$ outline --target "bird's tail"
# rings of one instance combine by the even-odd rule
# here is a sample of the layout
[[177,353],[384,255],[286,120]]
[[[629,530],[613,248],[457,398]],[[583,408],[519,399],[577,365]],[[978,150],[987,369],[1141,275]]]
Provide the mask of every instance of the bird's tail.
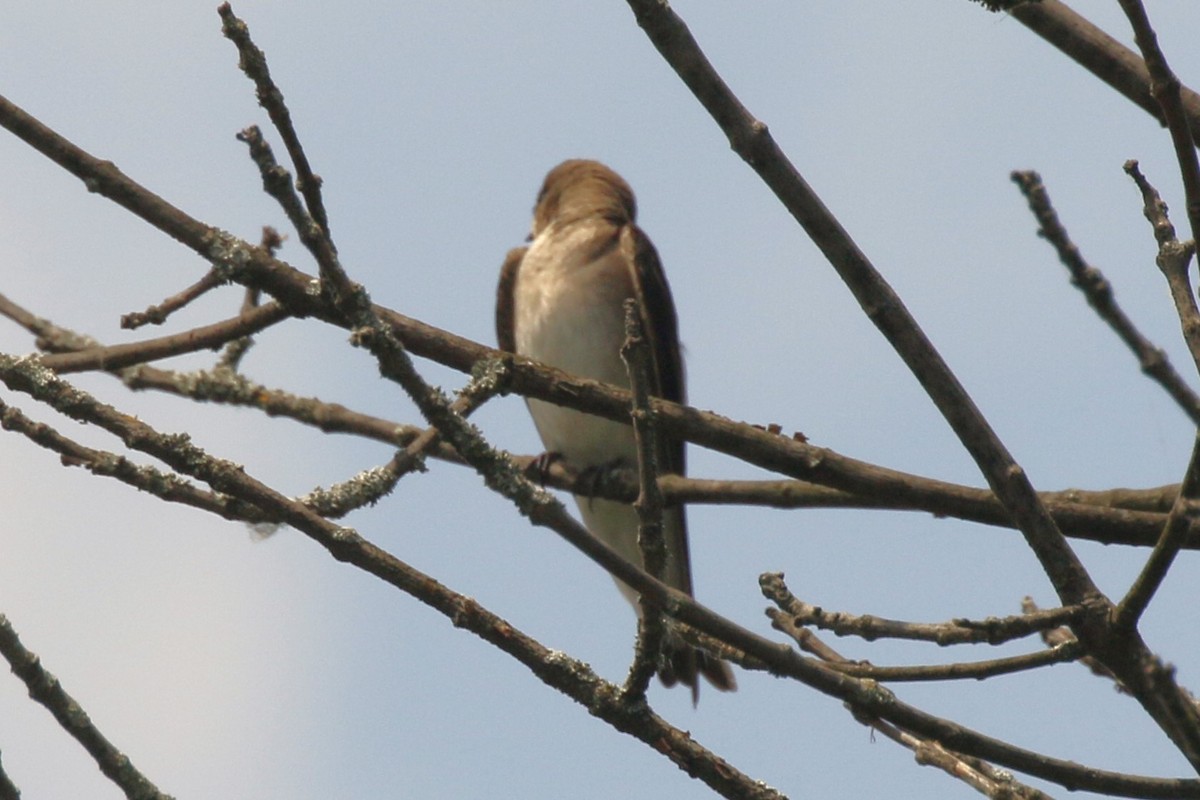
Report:
[[736,681],[729,663],[689,644],[677,636],[670,636],[666,648],[666,653],[658,674],[661,682],[668,688],[680,683],[691,688],[694,706],[698,703],[701,674],[715,689],[722,691],[736,691]]

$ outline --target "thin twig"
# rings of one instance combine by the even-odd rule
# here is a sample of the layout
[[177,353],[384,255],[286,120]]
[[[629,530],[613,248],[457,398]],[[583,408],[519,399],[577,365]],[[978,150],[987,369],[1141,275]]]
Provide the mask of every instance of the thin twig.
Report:
[[1175,558],[1181,549],[1188,530],[1200,517],[1200,433],[1194,439],[1192,454],[1177,498],[1159,539],[1142,569],[1125,596],[1118,605],[1114,617],[1114,624],[1119,627],[1131,628],[1135,626],[1164,580]]
[[1142,194],[1144,215],[1151,224],[1158,247],[1156,263],[1166,279],[1181,325],[1183,336],[1197,368],[1200,369],[1200,314],[1191,285],[1188,268],[1195,251],[1195,241],[1180,243],[1169,217],[1167,206],[1156,189],[1142,173],[1136,160],[1128,160],[1124,166],[1125,172],[1132,178]]
[[[216,369],[237,372],[242,360],[254,344],[253,336],[247,335],[226,343],[216,363]],[[272,226],[263,226],[260,245],[272,258],[282,244],[282,237]],[[261,291],[252,287],[245,287],[243,293],[243,300],[240,312],[245,315],[261,306]]]
[[[1115,673],[1094,657],[1089,655],[1083,655],[1077,661],[1089,669],[1093,675],[1112,681],[1117,691],[1127,695],[1131,693],[1125,685]],[[1047,629],[1041,631],[1041,638],[1048,648],[1055,649],[1072,645],[1078,642],[1076,635],[1066,626]],[[1027,614],[1035,614],[1040,612],[1036,603],[1029,597],[1025,597],[1022,602],[1022,611]]]
[[[1164,201],[1132,160],[1125,163],[1125,169],[1142,192],[1145,217],[1151,223],[1159,250],[1156,262],[1165,277],[1179,317],[1184,340],[1196,366],[1200,370],[1200,316],[1187,269],[1196,248],[1196,236],[1200,228],[1200,165],[1190,141],[1190,132],[1180,104],[1179,84],[1158,47],[1155,35],[1141,3],[1119,0],[1135,31],[1135,38],[1151,73],[1153,94],[1162,107],[1175,147],[1186,196],[1189,221],[1194,238],[1185,244],[1178,241]],[[1146,709],[1193,765],[1200,769],[1200,710],[1175,679],[1174,670],[1165,666],[1157,656],[1140,652],[1129,669],[1122,670],[1107,659],[1099,658]],[[1178,550],[1183,527],[1194,517],[1190,495],[1197,491],[1190,483],[1196,480],[1197,460],[1194,453],[1169,522],[1162,531],[1162,536],[1126,599],[1128,603],[1111,614],[1117,633],[1132,639],[1136,634],[1135,622],[1163,579]]]
[[993,617],[982,620],[956,619],[942,623],[916,623],[885,619],[870,615],[855,615],[843,612],[830,612],[801,600],[790,591],[784,582],[782,573],[766,573],[760,577],[760,586],[764,595],[773,602],[799,626],[812,625],[840,636],[855,636],[868,641],[884,638],[926,641],[942,646],[985,643],[995,645],[1026,637],[1039,631],[1075,622],[1086,613],[1079,605],[1002,618]]
[[[20,433],[35,443],[60,455],[63,466],[79,466],[98,476],[114,478],[168,502],[184,504],[228,519],[260,526],[278,525],[281,521],[258,508],[220,494],[199,489],[177,475],[135,463],[118,454],[85,446],[62,434],[47,424],[33,421],[17,408],[0,401],[0,428]],[[394,462],[386,466],[364,470],[347,480],[323,489],[315,489],[295,499],[326,519],[339,519],[353,510],[375,502],[393,489],[399,477]],[[432,444],[425,432],[414,432],[407,450],[410,459],[417,458],[417,452]],[[478,397],[458,407],[469,414],[483,399]]]
[[[1161,109],[1174,149],[1185,194],[1187,215],[1192,234],[1189,252],[1181,257],[1178,252],[1183,246],[1174,241],[1173,229],[1159,224],[1152,217],[1151,201],[1147,194],[1148,181],[1137,179],[1135,163],[1131,172],[1146,198],[1146,215],[1154,225],[1160,248],[1159,265],[1166,275],[1180,315],[1184,336],[1196,366],[1200,370],[1200,316],[1187,274],[1187,264],[1200,238],[1200,159],[1197,155],[1188,118],[1184,110],[1180,82],[1169,66],[1142,3],[1137,0],[1118,0],[1128,19],[1151,79],[1151,94]],[[1167,207],[1160,201],[1155,206],[1165,221]],[[1182,290],[1187,285],[1186,298]]]
[[[272,417],[284,417],[327,433],[342,433],[353,434],[393,446],[406,447],[424,432],[426,428],[397,422],[355,411],[337,403],[326,402],[314,397],[302,397],[252,381],[243,375],[222,369],[182,373],[142,366],[122,370],[120,377],[127,387],[134,390],[155,390],[199,401],[255,408]],[[425,449],[431,454],[446,461],[463,464],[462,458],[448,445],[439,442]]]
[[953,680],[980,680],[1079,660],[1084,653],[1082,645],[1077,642],[1064,644],[1058,647],[1015,656],[968,662],[911,666],[880,666],[867,663],[831,664],[831,668],[852,676],[888,683],[907,682],[939,682]]
[[[317,261],[323,287],[333,299],[334,304],[349,321],[362,313],[366,303],[362,287],[352,282],[340,263],[336,249],[326,229],[316,222],[303,205],[293,186],[290,174],[276,162],[272,150],[263,138],[257,126],[251,126],[238,134],[238,139],[248,144],[252,159],[259,168],[265,191],[277,201],[288,217],[303,243]],[[277,101],[282,108],[282,97]]]
[[226,2],[217,9],[222,19],[222,32],[237,46],[239,53],[239,66],[255,84],[258,102],[266,111],[283,140],[298,177],[298,186],[306,202],[308,213],[321,228],[332,246],[331,233],[321,194],[322,179],[313,173],[292,122],[290,112],[284,103],[282,93],[271,78],[264,53],[252,42],[247,25],[232,12],[230,4]]
[[[1011,774],[998,769],[984,760],[952,751],[944,747],[935,739],[920,736],[898,725],[892,724],[851,704],[849,708],[856,720],[916,753],[918,763],[937,767],[991,797],[1013,800],[1017,798],[1046,798],[1043,794],[1016,781]],[[835,670],[867,677],[863,672],[876,669],[893,670],[897,668],[877,668],[847,659],[817,637],[811,629],[791,625],[790,617],[773,609],[767,609],[773,626],[791,636],[804,651],[811,652]],[[760,577],[760,584],[768,598],[791,596],[781,576],[768,574]],[[746,669],[758,669],[758,664],[749,664],[739,658],[739,663]]]
[[1200,241],[1200,158],[1196,151],[1191,122],[1184,106],[1182,84],[1171,69],[1157,41],[1157,36],[1140,0],[1118,0],[1129,21],[1150,77],[1150,93],[1162,112],[1162,117],[1170,134],[1185,194],[1188,219],[1192,235],[1192,242]]
[[1194,424],[1200,426],[1200,398],[1183,379],[1170,363],[1166,353],[1143,336],[1117,303],[1111,285],[1100,271],[1086,262],[1059,219],[1053,207],[1040,175],[1033,171],[1014,171],[1011,175],[1013,181],[1019,186],[1039,224],[1038,234],[1054,247],[1062,263],[1070,272],[1073,284],[1084,294],[1089,304],[1106,323],[1112,328],[1138,359],[1142,372],[1159,383],[1192,420]]
[[1043,792],[1018,782],[1010,773],[997,769],[983,760],[964,756],[945,747],[939,742],[920,737],[874,717],[864,716],[857,721],[912,751],[918,764],[936,767],[990,798],[997,800],[1052,800]]
[[[299,500],[317,509],[327,518],[340,518],[350,511],[375,502],[392,491],[400,479],[415,471],[425,471],[424,458],[430,451],[436,451],[441,442],[441,435],[436,427],[431,426],[420,431],[384,466],[359,475],[347,482],[335,485],[325,490],[314,490]],[[498,385],[494,375],[484,368],[476,371],[471,381],[460,392],[450,407],[452,412],[466,418],[497,393]]]
[[[620,350],[630,381],[632,401],[631,418],[637,453],[638,495],[633,505],[638,517],[638,542],[643,564],[647,572],[659,580],[664,580],[667,555],[663,526],[664,501],[657,480],[659,474],[658,445],[653,414],[650,408],[650,357],[643,331],[637,301],[628,298],[624,304],[624,320],[625,338]],[[640,610],[635,656],[624,685],[624,690],[631,699],[643,698],[663,652],[666,630],[661,611],[644,595],[639,598]],[[698,699],[698,684],[693,686],[693,703]]]
[[163,324],[170,315],[204,294],[223,283],[216,271],[210,269],[199,281],[173,296],[167,298],[160,304],[152,306],[141,312],[131,312],[122,316],[120,322],[121,327],[125,329],[134,329],[149,324]]
[[137,464],[115,453],[87,447],[65,436],[47,424],[35,422],[17,408],[0,401],[0,428],[19,433],[40,446],[59,454],[63,466],[79,466],[98,476],[114,478],[168,502],[184,504],[228,519],[257,524],[278,521],[265,514],[262,510],[225,496],[200,489],[175,474],[162,471],[151,466]]
[[[916,753],[918,763],[938,767],[952,776],[993,797],[1009,800],[1020,797],[1040,798],[1044,795],[1016,781],[1010,773],[1005,773],[984,760],[947,749],[935,739],[918,735],[911,731],[882,719],[850,703],[849,707],[856,720]],[[849,660],[818,638],[810,629],[793,626],[786,614],[770,609],[768,613],[775,627],[791,636],[803,650],[813,653],[835,670],[856,675],[869,670],[901,670],[905,668],[877,668]],[[781,576],[768,574],[760,577],[760,585],[768,599],[785,598],[791,595]],[[744,664],[748,669],[756,666]]]
[[832,669],[853,677],[888,683],[897,682],[927,682],[957,680],[978,680],[1078,660],[1083,654],[1083,649],[1077,640],[1053,648],[1015,656],[968,662],[911,666],[880,666],[865,662],[829,658],[828,646],[812,635],[810,630],[794,617],[774,609],[767,609],[767,615],[775,628],[797,641],[802,647],[820,655]]
[[38,316],[16,303],[4,295],[0,293],[0,315],[11,320],[37,338],[35,345],[41,350],[49,352],[74,352],[104,346],[95,338],[55,324],[49,320]]
[[163,793],[133,765],[130,759],[115,747],[97,728],[75,699],[70,696],[55,677],[43,668],[38,657],[23,646],[7,617],[0,613],[0,654],[9,664],[12,671],[27,687],[30,697],[50,711],[63,729],[83,746],[106,777],[122,789],[130,800],[171,800],[170,796]]
[[289,317],[291,313],[280,304],[272,302],[230,319],[178,333],[137,342],[43,356],[43,364],[61,374],[93,370],[113,370],[207,349],[215,349],[231,341],[265,329]]

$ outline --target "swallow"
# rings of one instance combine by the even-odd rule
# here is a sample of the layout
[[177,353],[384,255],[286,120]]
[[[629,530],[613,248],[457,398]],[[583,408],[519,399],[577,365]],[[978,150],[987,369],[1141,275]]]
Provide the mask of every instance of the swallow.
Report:
[[[579,376],[629,389],[627,371],[619,352],[624,339],[624,301],[634,298],[652,353],[651,395],[679,403],[685,402],[684,372],[674,304],[655,246],[636,223],[636,199],[628,183],[614,171],[597,161],[577,159],[560,163],[547,174],[536,201],[528,244],[510,251],[502,267],[497,294],[496,323],[499,348]],[[636,465],[636,447],[631,426],[530,398],[526,403],[547,453],[585,472]],[[658,673],[665,687],[681,683],[691,688],[694,703],[699,691],[699,674],[720,691],[734,691],[736,682],[728,664],[688,644],[669,628]],[[636,511],[625,503],[578,495],[574,496],[586,528],[630,561],[642,565]],[[670,586],[693,595],[684,507],[665,508],[663,527],[667,552],[664,579]],[[659,463],[664,472],[685,473],[684,442],[661,432]],[[619,589],[641,614],[637,592],[618,580]]]

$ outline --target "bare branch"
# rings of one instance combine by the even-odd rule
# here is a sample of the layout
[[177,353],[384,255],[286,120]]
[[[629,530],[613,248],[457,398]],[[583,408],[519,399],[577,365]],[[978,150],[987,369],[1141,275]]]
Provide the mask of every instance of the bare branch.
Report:
[[1170,221],[1167,206],[1157,191],[1141,172],[1136,160],[1128,160],[1123,167],[1137,185],[1143,197],[1143,213],[1152,226],[1159,249],[1156,262],[1166,279],[1181,325],[1183,336],[1198,370],[1200,367],[1200,313],[1192,289],[1188,272],[1188,266],[1195,252],[1195,241],[1183,243],[1178,241],[1174,227]]
[[[1187,214],[1192,234],[1193,249],[1196,241],[1200,241],[1200,162],[1193,139],[1193,127],[1185,110],[1181,83],[1169,66],[1144,8],[1140,0],[1118,0],[1130,22],[1136,41],[1150,76],[1150,92],[1160,108],[1174,147],[1187,202]],[[1193,347],[1194,357],[1198,351]]]
[[43,364],[61,374],[92,370],[115,370],[120,368],[207,349],[215,349],[234,340],[262,330],[289,317],[289,311],[277,303],[269,303],[230,319],[182,332],[139,342],[80,350],[41,357]]
[[1038,790],[1020,783],[1009,773],[997,769],[983,760],[964,756],[946,748],[937,742],[917,736],[894,725],[869,716],[863,716],[858,721],[912,751],[918,764],[936,767],[954,778],[963,782],[980,793],[996,800],[1051,800],[1048,796]]
[[79,742],[92,757],[103,774],[123,790],[127,797],[136,800],[171,800],[170,796],[163,793],[135,767],[129,758],[121,752],[102,734],[76,700],[67,693],[56,678],[43,668],[38,657],[23,646],[7,617],[0,613],[0,653],[9,664],[12,671],[27,687],[30,697],[50,711],[63,729]]
[[148,324],[163,324],[170,315],[222,283],[221,279],[215,270],[209,270],[200,280],[175,295],[167,298],[160,304],[148,307],[145,311],[128,313],[121,317],[121,327],[127,329],[135,329]]
[[210,512],[227,519],[259,524],[276,521],[257,508],[219,494],[201,490],[173,473],[167,473],[149,466],[135,464],[124,457],[114,453],[87,447],[63,435],[45,423],[36,423],[16,408],[0,401],[0,429],[16,431],[40,446],[60,454],[63,466],[82,466],[95,475],[114,478],[168,502],[179,503]]
[[222,32],[237,46],[239,53],[239,66],[256,85],[256,94],[259,104],[264,108],[283,139],[290,158],[297,172],[299,188],[305,199],[308,212],[324,234],[332,247],[330,229],[321,194],[322,179],[313,173],[291,120],[291,114],[284,103],[282,93],[271,78],[264,53],[252,42],[247,25],[232,12],[230,4],[226,1],[217,9],[222,19]]
[[[1075,789],[1085,788],[1081,781],[1091,782],[1099,776],[1092,770],[1087,778],[1079,769],[1080,765],[1053,759],[1000,742],[900,703],[889,693],[882,693],[887,702],[880,702],[880,693],[869,691],[874,681],[856,681],[855,685],[863,687],[864,692],[845,698],[858,721],[871,727],[892,724],[920,741],[934,742],[972,758],[984,758]],[[1158,779],[1110,773],[1089,788],[1098,792],[1128,796],[1160,796],[1171,799],[1171,792],[1196,792],[1200,797],[1200,782],[1176,781],[1171,789]],[[840,672],[853,663],[816,639],[805,627],[796,632],[798,641],[829,663],[827,668]],[[1026,756],[1032,756],[1035,762],[1026,762]],[[895,709],[904,709],[904,714],[897,715]],[[778,672],[779,666],[772,665],[773,672]]]
[[[903,682],[925,682],[955,680],[981,680],[997,676],[1032,670],[1080,659],[1084,651],[1078,642],[1064,644],[1053,649],[1041,650],[1022,655],[977,661],[915,666],[879,666],[864,662],[832,663],[830,667],[851,676],[888,683]],[[776,615],[781,616],[776,612],[771,615],[774,622]],[[778,628],[788,632],[784,627]]]
[[[249,335],[230,341],[224,348],[216,364],[217,369],[226,369],[232,372],[237,371],[243,358],[255,342]],[[272,258],[282,244],[283,237],[272,226],[263,226],[260,245]],[[253,287],[245,287],[241,311],[244,315],[261,305],[261,291]]]
[[[633,504],[638,516],[638,543],[645,571],[660,581],[664,579],[667,552],[663,529],[663,499],[657,480],[659,474],[658,445],[653,414],[650,408],[650,357],[635,299],[627,299],[624,304],[624,320],[625,338],[620,350],[629,377],[632,397],[631,418],[637,453],[638,496]],[[657,667],[663,648],[666,632],[661,610],[645,594],[639,598],[640,610],[635,656],[623,688],[632,700],[643,698]],[[692,688],[694,704],[698,699],[698,678]]]
[[[365,504],[372,504],[392,490],[401,478],[414,471],[425,471],[424,460],[427,453],[436,451],[441,442],[441,434],[436,427],[431,426],[420,432],[382,468],[374,471],[366,485],[352,481],[350,486],[331,487],[332,501],[325,509],[323,516],[341,516]],[[460,392],[450,407],[451,412],[465,419],[497,393],[498,385],[495,374],[488,371],[488,362],[483,362],[482,368],[476,371],[471,380]],[[343,489],[351,489],[348,494]]]
[[[1129,690],[1115,673],[1094,657],[1089,655],[1084,655],[1078,659],[1079,663],[1087,667],[1095,676],[1111,680],[1118,691],[1126,695],[1131,694]],[[1056,649],[1077,643],[1078,639],[1069,627],[1062,626],[1041,631],[1042,640],[1050,649]],[[1025,597],[1022,602],[1023,613],[1032,614],[1040,613],[1037,604],[1029,597]]]
[[[886,721],[851,704],[850,709],[855,719],[873,731],[877,731],[914,752],[919,764],[935,766],[991,797],[1010,799],[1016,797],[1040,798],[1044,795],[1015,781],[1011,774],[1000,771],[986,761],[949,750],[933,739],[917,735],[910,731]],[[875,668],[868,664],[850,661],[820,640],[810,629],[792,626],[788,617],[769,609],[774,626],[794,638],[802,649],[815,654],[833,669],[861,677],[875,678],[864,673],[873,670],[893,671],[898,668]],[[773,576],[762,576],[769,583],[774,583]],[[742,664],[747,668],[755,668],[756,664]]]
[[841,612],[830,612],[796,598],[783,581],[783,573],[766,573],[759,578],[762,592],[799,626],[812,625],[832,632],[839,636],[856,636],[867,641],[883,638],[905,639],[931,642],[941,646],[986,643],[994,645],[1025,637],[1042,630],[1076,622],[1087,613],[1083,607],[1073,606],[1002,618],[991,617],[983,620],[956,619],[943,623],[915,623],[884,619],[869,615],[860,616]]
[[1200,721],[1174,680],[1136,634],[1113,630],[1111,620],[1112,603],[1099,590],[1037,496],[1027,478],[890,287],[777,146],[764,124],[750,114],[712,67],[683,22],[663,0],[628,0],[640,27],[729,138],[732,147],[761,177],[828,259],[866,313],[905,362],[959,438],[1011,516],[1050,579],[1063,605],[1085,604],[1089,612],[1074,629],[1087,650],[1116,671],[1142,705],[1194,766],[1200,768]]
[[[349,433],[391,445],[406,447],[424,432],[424,428],[381,418],[355,411],[337,403],[326,402],[314,397],[301,397],[279,389],[272,389],[226,369],[181,373],[139,365],[122,371],[120,377],[129,388],[135,390],[152,389],[200,401],[255,408],[270,416],[285,417],[328,433]],[[424,449],[441,459],[461,464],[465,463],[450,446],[438,442]]]
[[[856,720],[916,753],[918,763],[935,766],[993,798],[1045,798],[1043,794],[1016,781],[1011,774],[998,770],[986,761],[951,751],[934,739],[923,737],[850,704],[850,709]],[[791,617],[769,608],[773,626],[795,639],[801,649],[816,655],[833,669],[858,677],[881,680],[874,672],[900,678],[920,671],[937,669],[933,667],[903,668],[881,668],[847,659],[819,639],[810,629],[793,625]],[[769,599],[791,597],[781,575],[766,574],[760,577],[760,585]],[[1067,643],[1059,650],[1066,651],[1072,647]],[[758,665],[742,663],[747,668],[753,669]],[[974,665],[951,665],[967,668]],[[993,663],[1016,659],[1000,659]]]
[[[318,257],[326,283],[339,285],[338,303],[312,291],[307,277],[278,261],[268,247],[253,248],[221,232],[175,214],[139,196],[127,202],[215,262],[221,275],[273,292],[289,308],[354,330],[357,342],[373,349],[384,372],[406,386],[438,433],[448,436],[471,463],[517,502],[528,501],[528,513],[573,539],[579,535],[553,510],[547,511],[539,497],[517,482],[504,456],[486,448],[449,401],[423,382],[410,363],[407,350],[419,356],[426,347],[464,368],[495,353],[368,304],[364,293],[350,283],[336,262]],[[710,632],[715,631],[780,674],[792,673],[824,691],[880,709],[879,713],[906,715],[913,710],[865,684],[829,676],[827,671],[746,632],[669,591],[631,564],[613,562],[611,554],[580,537],[578,547],[643,593],[650,593],[682,619]],[[737,446],[754,452],[759,460],[779,463],[785,473],[811,479],[818,476],[845,492],[861,491],[868,482],[894,480],[898,496],[913,497],[913,491],[900,486],[900,475],[877,470],[852,473],[856,465],[833,453],[763,431],[758,438],[728,420],[663,403],[650,402],[649,407],[664,420],[664,429],[693,438],[692,426],[704,431],[697,436],[716,442],[742,439]],[[563,404],[577,407],[591,403],[606,409],[604,415],[628,416],[629,395],[608,387],[568,379],[513,358],[503,362],[496,384],[531,396],[556,395]],[[1129,776],[1115,776],[1142,792],[1171,792],[1174,797],[1193,790],[1188,782],[1145,782]],[[95,187],[119,195],[130,188],[124,176],[86,167]],[[214,472],[215,485],[229,485],[270,506],[253,484],[239,484],[234,475]],[[1107,779],[1111,773],[1081,771],[1065,773],[1067,784],[1073,787]],[[993,742],[966,730],[962,740],[967,748],[987,748]],[[894,322],[887,307],[872,307],[883,329]],[[1024,751],[997,743],[1007,758],[1020,761]],[[1037,769],[1055,770],[1060,764],[1042,759]],[[299,511],[291,510],[301,524],[317,526]],[[936,725],[940,719],[916,717],[918,724]],[[335,529],[335,540],[357,535]],[[941,728],[942,733],[954,736],[954,729]],[[1145,649],[1130,648],[1139,656]]]
[[[265,191],[279,203],[289,218],[303,243],[317,261],[323,292],[330,296],[341,317],[349,324],[359,320],[362,314],[368,314],[369,301],[362,287],[351,280],[341,264],[335,247],[328,233],[304,208],[292,185],[291,178],[287,171],[276,163],[271,149],[255,125],[242,131],[237,137],[248,144],[252,158],[260,170]],[[275,99],[283,107],[281,96]]]
[[[1016,19],[1165,125],[1162,109],[1152,96],[1150,73],[1139,56],[1058,0],[1011,3],[1010,12]],[[1182,93],[1184,106],[1193,131],[1200,131],[1200,95],[1185,88]]]
[[1099,270],[1085,261],[1056,214],[1039,174],[1032,171],[1014,171],[1011,176],[1020,188],[1040,226],[1038,234],[1054,247],[1061,261],[1071,274],[1072,284],[1083,292],[1089,304],[1126,344],[1138,359],[1142,372],[1159,383],[1192,420],[1195,424],[1200,425],[1200,398],[1186,383],[1170,363],[1165,352],[1144,337],[1116,302],[1111,285]]
[[794,639],[802,649],[815,654],[835,670],[849,676],[883,682],[923,682],[970,679],[979,680],[1081,659],[1083,649],[1076,639],[1050,649],[1017,656],[970,662],[912,666],[878,666],[865,661],[853,661],[842,658],[793,617],[774,609],[768,609],[767,614],[774,628]]
[[[765,662],[775,674],[787,675],[913,731],[944,742],[954,749],[1078,788],[1114,791],[1136,797],[1200,797],[1200,781],[1141,778],[1082,767],[1007,744],[908,706],[878,688],[835,673],[745,629],[696,603],[688,595],[666,586],[623,558],[572,520],[562,506],[513,473],[501,457],[473,438],[465,424],[443,410],[448,403],[430,391],[418,397],[431,419],[493,486],[512,498],[535,523],[549,526],[610,572],[643,594],[649,593],[672,616],[725,640]],[[139,420],[121,415],[66,384],[32,360],[0,357],[0,378],[14,390],[31,393],[64,413],[111,430],[129,444],[225,492],[264,508],[321,543],[335,558],[352,563],[457,619],[467,601],[363,539],[350,529],[337,527],[247,475],[243,468],[213,459],[180,437],[161,436]],[[672,760],[716,788],[736,783],[741,796],[757,796],[761,786],[715,760],[688,738],[686,752],[671,751]],[[543,677],[544,662],[532,658],[526,647],[516,648],[513,628],[489,618],[479,635],[511,654],[539,665],[535,671]],[[623,703],[596,711],[596,690],[588,694],[589,708],[619,728],[661,747],[662,730],[654,728],[653,736],[629,729],[630,709]],[[382,351],[381,365],[390,373],[407,368],[395,344],[371,344]],[[561,665],[564,657],[545,651],[543,657]],[[571,695],[571,686],[553,685]]]
[[1200,434],[1194,440],[1192,454],[1177,498],[1162,532],[1162,536],[1155,546],[1141,572],[1117,607],[1114,617],[1114,624],[1119,627],[1131,628],[1135,626],[1164,579],[1182,545],[1187,532],[1192,524],[1200,518]]
[[[297,315],[313,315],[333,324],[348,326],[320,295],[311,292],[312,278],[273,258],[265,249],[251,246],[190,217],[120,173],[113,165],[91,156],[0,97],[0,123],[97,190],[220,265],[233,278],[268,290]],[[651,404],[665,432],[733,456],[760,467],[814,483],[864,494],[873,493],[899,503],[919,504],[932,486],[952,486],[938,481],[914,485],[905,474],[860,462],[788,437],[778,435],[713,414],[652,398]],[[510,363],[506,388],[517,393],[617,420],[628,421],[629,392],[593,381],[575,380],[560,371],[486,347],[375,305],[372,309],[412,353],[465,372],[481,359],[498,358]]]

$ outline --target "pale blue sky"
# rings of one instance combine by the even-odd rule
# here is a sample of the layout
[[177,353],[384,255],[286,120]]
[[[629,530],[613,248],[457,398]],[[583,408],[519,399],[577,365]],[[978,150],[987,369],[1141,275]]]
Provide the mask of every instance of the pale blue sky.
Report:
[[[624,3],[393,4],[244,1],[234,5],[266,53],[318,172],[343,262],[381,304],[490,344],[494,280],[506,249],[521,241],[543,172],[565,157],[598,157],[628,178],[674,289],[694,405],[757,423],[775,422],[849,456],[976,486],[981,478],[921,391],[819,255],[652,48]],[[413,600],[337,562],[292,530],[258,543],[242,528],[59,466],[53,456],[8,433],[0,437],[0,608],[110,737],[166,792],[183,797],[712,797],[656,753],[596,721],[516,664]],[[1188,423],[1071,288],[1007,175],[1013,168],[1039,169],[1074,240],[1115,285],[1118,300],[1194,384],[1137,194],[1120,165],[1135,156],[1185,224],[1168,138],[1156,123],[1019,25],[967,1],[908,3],[675,3],[718,69],[893,284],[1039,488],[1149,486],[1177,481],[1192,443]],[[11,3],[0,36],[0,93],[197,217],[255,240],[262,224],[285,225],[234,133],[252,122],[267,126],[210,2],[67,2]],[[1052,606],[1051,587],[1016,533],[919,515],[698,508],[689,511],[698,597],[723,613],[769,635],[757,574],[783,570],[796,593],[827,608],[924,620],[1016,613],[1023,594]],[[439,463],[349,522],[367,537],[614,680],[622,679],[632,650],[633,617],[605,574],[552,535],[529,525],[466,470]],[[171,240],[98,197],[6,133],[0,134],[0,292],[53,320],[114,342],[141,338],[118,330],[118,315],[156,302],[200,276],[206,266]],[[969,797],[971,792],[853,722],[837,701],[760,674],[740,673],[737,695],[705,694],[694,712],[684,691],[651,690],[662,713],[737,766],[794,797]],[[1172,776],[1188,768],[1133,703],[1075,665],[964,686],[899,686],[900,697],[1017,744],[1096,766]],[[109,377],[82,377],[78,383],[167,431],[191,429],[198,444],[299,495],[388,458],[387,448],[237,411],[127,394]],[[303,321],[268,332],[244,365],[254,379],[412,423],[417,412],[337,330]],[[120,796],[12,676],[0,680],[0,750],[5,768],[29,798]],[[1198,561],[1185,553],[1144,621],[1146,638],[1193,689],[1200,688],[1200,632],[1194,624]],[[1185,83],[1199,85],[1198,6],[1150,3],[1165,51]],[[527,454],[539,447],[519,398],[505,398],[480,411],[477,421],[499,445]],[[1077,550],[1104,590],[1120,595],[1146,554],[1080,543]],[[880,663],[914,663],[955,653],[838,640],[846,654]],[[694,447],[688,461],[698,477],[753,477],[755,471]],[[179,317],[178,326],[232,313],[239,296],[229,289]],[[1122,42],[1131,40],[1113,2],[1077,5]],[[33,345],[13,325],[0,325],[0,350],[26,353]],[[103,434],[54,421],[91,445],[114,446]],[[293,237],[280,255],[303,269],[311,266]],[[431,365],[431,379],[453,389],[463,377]],[[4,400],[50,420],[27,399],[4,391]]]

